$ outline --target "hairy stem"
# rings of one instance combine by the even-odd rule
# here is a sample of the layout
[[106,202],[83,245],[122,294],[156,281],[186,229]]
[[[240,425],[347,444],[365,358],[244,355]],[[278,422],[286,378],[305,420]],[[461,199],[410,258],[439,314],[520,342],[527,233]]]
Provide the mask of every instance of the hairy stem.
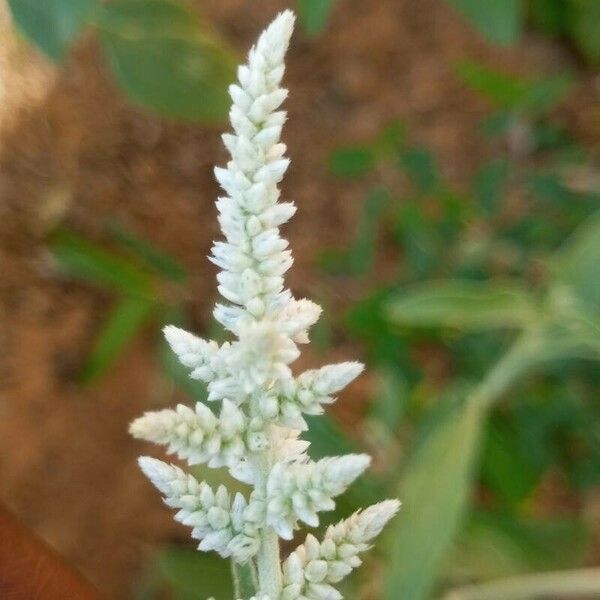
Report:
[[260,593],[268,595],[270,599],[278,599],[281,593],[282,587],[282,576],[280,564],[279,539],[277,533],[271,528],[266,528],[263,534],[261,546],[257,558],[257,562]]

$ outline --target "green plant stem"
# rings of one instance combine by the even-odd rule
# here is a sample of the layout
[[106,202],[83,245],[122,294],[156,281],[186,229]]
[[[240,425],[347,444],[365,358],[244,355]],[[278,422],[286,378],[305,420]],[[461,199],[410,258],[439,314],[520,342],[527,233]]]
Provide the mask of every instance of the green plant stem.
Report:
[[484,380],[474,389],[472,397],[488,407],[498,400],[511,385],[532,366],[538,348],[537,339],[533,333],[525,332],[519,337],[488,373]]
[[563,597],[594,598],[600,597],[600,569],[596,568],[535,574],[511,577],[502,580],[468,586],[450,591],[444,596],[442,600],[537,600]]
[[260,593],[268,595],[270,599],[279,599],[282,588],[282,577],[280,565],[279,538],[276,532],[271,528],[266,528],[263,534],[261,546],[257,558],[257,562]]
[[[256,560],[258,575],[259,590],[260,594],[267,595],[270,599],[277,600],[280,596],[283,587],[280,556],[279,537],[275,530],[271,527],[265,527],[262,533],[261,545]],[[266,487],[266,479],[270,470],[273,465],[273,459],[268,449],[261,458],[258,465],[261,472],[263,480],[257,483],[257,486]]]

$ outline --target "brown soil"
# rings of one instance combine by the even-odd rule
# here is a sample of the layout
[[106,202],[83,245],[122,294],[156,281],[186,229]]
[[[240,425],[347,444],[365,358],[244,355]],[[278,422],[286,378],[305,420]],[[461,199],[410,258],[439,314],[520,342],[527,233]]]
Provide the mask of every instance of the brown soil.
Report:
[[[85,574],[109,598],[129,598],[143,565],[162,539],[186,537],[138,471],[134,458],[147,449],[127,436],[127,422],[149,407],[174,403],[173,393],[162,381],[153,348],[154,329],[136,341],[97,388],[81,388],[72,377],[109,306],[111,298],[94,287],[64,281],[51,268],[46,243],[47,233],[59,222],[102,242],[105,220],[115,219],[183,262],[192,274],[186,308],[199,331],[206,324],[214,292],[214,271],[205,257],[217,232],[213,203],[217,190],[210,169],[224,158],[217,128],[170,123],[127,105],[109,77],[92,40],[84,42],[64,68],[56,72],[19,42],[13,46],[6,86],[8,112],[0,110],[0,342],[4,350],[0,363],[0,500]],[[338,3],[328,32],[315,42],[297,34],[290,55],[287,83],[291,91],[286,137],[293,162],[284,189],[299,205],[299,213],[287,230],[297,260],[289,280],[297,295],[332,297],[334,305],[361,295],[354,285],[325,280],[313,267],[317,250],[351,238],[363,190],[360,184],[343,185],[328,176],[325,167],[327,154],[339,143],[370,138],[393,117],[408,121],[412,138],[433,148],[448,178],[463,182],[486,149],[474,131],[487,106],[462,88],[451,72],[455,61],[474,56],[515,72],[535,74],[576,66],[567,50],[531,37],[509,51],[488,48],[441,0],[379,0],[375,2],[348,0]],[[273,14],[288,3],[275,1],[205,0],[198,2],[241,53]],[[581,72],[582,83],[560,115],[576,134],[598,147],[598,114],[590,109],[599,94],[591,77]],[[355,386],[345,398],[347,405],[369,389],[368,383]]]

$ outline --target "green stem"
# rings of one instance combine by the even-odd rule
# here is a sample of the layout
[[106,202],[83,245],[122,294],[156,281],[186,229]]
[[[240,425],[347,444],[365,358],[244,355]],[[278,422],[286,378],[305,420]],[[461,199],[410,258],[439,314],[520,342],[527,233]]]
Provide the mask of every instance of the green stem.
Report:
[[519,337],[488,373],[485,379],[473,390],[473,397],[488,407],[500,398],[511,385],[530,368],[537,352],[538,340],[533,333],[526,332]]
[[594,598],[600,597],[600,569],[595,568],[517,576],[496,581],[468,586],[450,591],[444,596],[442,600],[537,600],[563,597]]
[[[259,592],[263,595],[267,595],[270,600],[278,600],[280,596],[283,586],[280,556],[279,537],[275,530],[271,527],[265,527],[262,531],[261,545],[256,560],[258,575]],[[256,483],[257,487],[266,488],[266,480],[275,460],[268,449],[257,461],[257,465],[262,475],[262,480]]]
[[271,528],[266,528],[263,533],[261,546],[257,558],[257,562],[260,593],[268,595],[271,600],[277,600],[280,596],[282,589],[282,576],[280,564],[279,538],[276,532]]

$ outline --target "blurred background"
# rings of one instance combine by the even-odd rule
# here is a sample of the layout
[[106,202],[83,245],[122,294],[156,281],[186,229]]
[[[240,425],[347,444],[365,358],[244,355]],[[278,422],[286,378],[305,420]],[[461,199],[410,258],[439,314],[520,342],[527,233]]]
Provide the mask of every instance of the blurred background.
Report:
[[325,312],[297,369],[358,357],[368,368],[326,415],[311,422],[312,454],[317,457],[359,448],[374,454],[374,469],[346,494],[332,519],[385,496],[400,496],[404,509],[344,591],[348,598],[370,600],[493,600],[600,597],[600,369],[600,169],[600,1],[591,0],[300,0],[296,3],[271,0],[8,0],[0,7],[0,502],[86,576],[107,599],[231,599],[228,563],[194,551],[186,529],[176,524],[135,464],[137,455],[161,452],[128,438],[128,422],[145,411],[203,398],[205,392],[166,351],[159,328],[177,322],[203,336],[222,337],[210,314],[216,296],[215,271],[206,258],[217,231],[213,166],[227,160],[220,141],[228,108],[226,87],[251,43],[276,12],[291,5],[301,16],[288,59],[289,119],[284,136],[292,163],[282,189],[300,210],[285,231],[296,259],[287,281],[296,295],[322,303]]

